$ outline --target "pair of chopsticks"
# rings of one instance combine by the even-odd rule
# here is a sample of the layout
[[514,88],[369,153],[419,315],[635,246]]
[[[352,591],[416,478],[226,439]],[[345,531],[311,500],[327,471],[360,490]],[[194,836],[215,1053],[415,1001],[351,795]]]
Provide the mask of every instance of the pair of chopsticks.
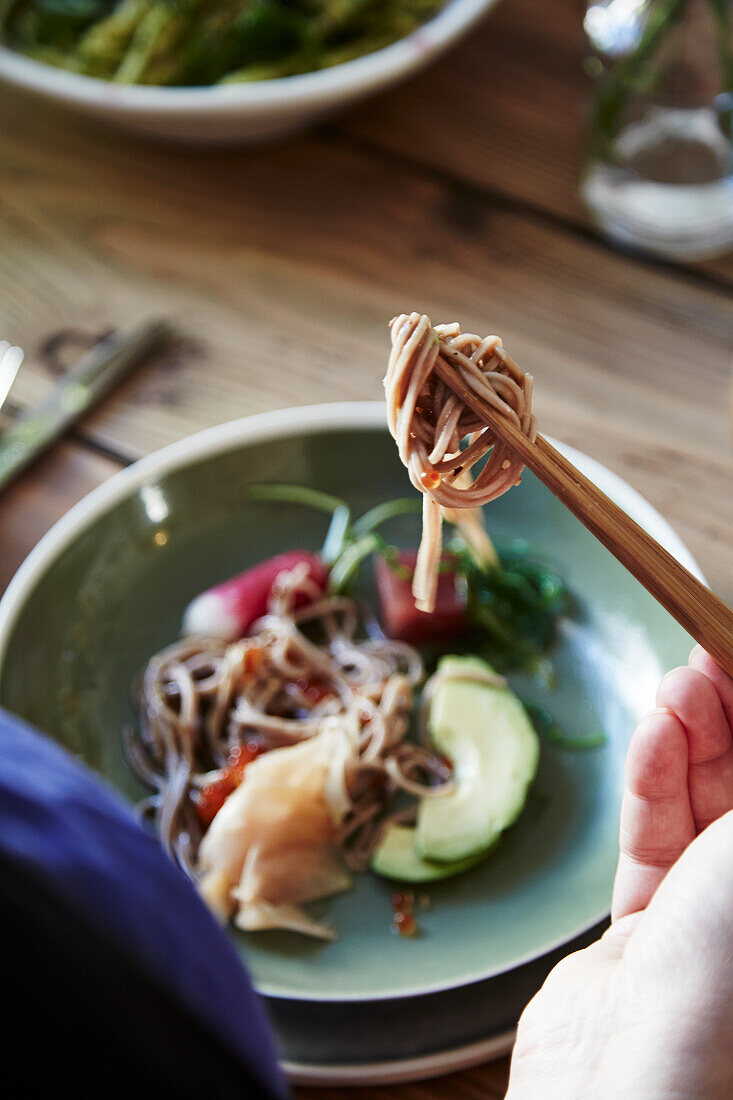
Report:
[[[534,444],[509,420],[500,416],[475,393],[440,355],[433,369],[451,390],[490,427],[495,436],[512,448],[522,461],[715,660],[724,671],[733,677],[733,611],[729,608],[544,438],[538,434]],[[443,345],[441,351],[450,356],[450,345]]]
[[[67,372],[37,404],[23,411],[0,433],[0,491],[4,488],[94,405],[100,400],[135,366],[169,337],[170,331],[163,322],[155,320],[112,333],[91,348],[74,367]],[[12,385],[16,367],[7,389]],[[4,367],[8,351],[1,362]]]

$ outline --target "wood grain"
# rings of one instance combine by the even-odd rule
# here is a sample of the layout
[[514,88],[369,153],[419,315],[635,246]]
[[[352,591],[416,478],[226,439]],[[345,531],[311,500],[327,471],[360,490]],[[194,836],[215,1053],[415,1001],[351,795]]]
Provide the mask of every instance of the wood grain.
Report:
[[437,1098],[444,1100],[502,1100],[506,1091],[509,1072],[509,1058],[502,1058],[481,1067],[429,1081],[397,1086],[385,1086],[373,1088],[298,1088],[294,1090],[295,1097],[301,1100],[335,1100],[342,1097],[346,1100],[433,1100]]
[[[691,540],[714,587],[726,594],[733,584],[733,504],[730,486],[730,432],[723,397],[729,385],[733,305],[727,292],[683,282],[671,271],[644,268],[597,244],[424,177],[406,166],[386,168],[377,155],[346,149],[325,138],[300,139],[262,152],[200,154],[196,157],[92,131],[66,116],[18,107],[1,112],[0,137],[5,152],[0,170],[0,325],[28,354],[13,396],[23,402],[36,398],[50,379],[39,351],[49,336],[71,325],[91,332],[155,312],[175,317],[189,338],[175,354],[133,379],[89,421],[85,431],[96,442],[130,458],[209,424],[268,408],[320,400],[379,397],[387,347],[386,319],[401,309],[424,308],[437,320],[458,318],[469,328],[498,330],[538,381],[537,407],[543,429],[603,459],[660,506]],[[694,495],[678,492],[679,478],[696,483]],[[712,526],[724,539],[705,537]]]
[[[502,0],[460,47],[406,85],[354,110],[339,123],[339,128],[353,137],[497,195],[514,204],[519,202],[585,231],[594,230],[578,198],[577,189],[584,154],[587,108],[591,85],[582,68],[587,52],[582,30],[583,0]],[[688,266],[690,270],[730,284],[733,280],[733,257],[729,256]]]

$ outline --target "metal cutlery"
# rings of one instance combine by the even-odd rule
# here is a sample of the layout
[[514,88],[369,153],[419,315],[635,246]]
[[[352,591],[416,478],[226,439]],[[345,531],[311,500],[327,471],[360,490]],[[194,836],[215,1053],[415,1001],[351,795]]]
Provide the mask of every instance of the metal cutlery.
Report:
[[[0,491],[4,488],[43,451],[64,433],[147,355],[158,348],[171,334],[168,326],[159,319],[112,333],[90,349],[77,364],[62,377],[38,403],[20,413],[0,435]],[[8,347],[0,362],[0,397],[18,355],[11,356],[11,351],[22,352]],[[5,371],[6,359],[10,363]],[[17,361],[13,379],[19,365]]]

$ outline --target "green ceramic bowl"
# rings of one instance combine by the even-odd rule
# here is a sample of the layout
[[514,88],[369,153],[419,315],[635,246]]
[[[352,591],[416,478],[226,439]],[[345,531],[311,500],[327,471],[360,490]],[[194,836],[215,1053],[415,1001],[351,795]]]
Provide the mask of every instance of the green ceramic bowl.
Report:
[[[114,477],[74,508],[39,544],[16,575],[0,605],[0,702],[64,744],[134,802],[143,793],[128,769],[121,749],[120,728],[135,719],[130,686],[150,655],[177,636],[183,609],[195,594],[257,560],[292,546],[320,546],[325,517],[298,506],[247,502],[246,487],[259,481],[298,482],[347,497],[357,513],[380,501],[409,491],[408,479],[385,428],[383,405],[358,403],[289,410],[246,419],[206,431],[154,454]],[[272,997],[312,1000],[364,1000],[423,994],[482,980],[536,958],[591,926],[607,913],[617,849],[618,815],[625,750],[634,722],[652,703],[662,671],[686,659],[691,639],[534,477],[526,474],[521,486],[490,506],[489,529],[496,538],[524,537],[557,563],[579,600],[580,618],[566,625],[556,657],[561,686],[546,702],[572,735],[604,730],[608,740],[602,749],[566,752],[545,744],[537,777],[525,811],[490,858],[470,872],[430,888],[431,908],[420,917],[424,935],[410,941],[389,934],[392,885],[369,874],[358,877],[353,891],[315,907],[341,931],[338,943],[326,945],[289,933],[235,934],[258,990]],[[696,566],[670,527],[642,498],[607,470],[574,451],[571,459],[691,569]],[[416,543],[416,517],[407,517],[393,537]],[[519,679],[513,685],[524,698],[543,700],[538,688]]]

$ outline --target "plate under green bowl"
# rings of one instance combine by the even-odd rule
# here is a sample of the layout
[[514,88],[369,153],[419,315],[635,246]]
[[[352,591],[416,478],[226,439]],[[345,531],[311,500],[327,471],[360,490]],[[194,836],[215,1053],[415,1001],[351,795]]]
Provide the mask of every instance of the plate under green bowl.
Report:
[[[0,604],[0,703],[58,739],[133,801],[143,793],[124,763],[120,727],[135,720],[130,685],[151,654],[177,637],[183,609],[195,594],[259,559],[290,547],[321,545],[325,516],[300,507],[246,501],[247,485],[261,481],[297,482],[347,497],[357,513],[384,499],[410,492],[407,477],[384,426],[382,405],[349,403],[267,414],[213,429],[154,454],[109,481],[74,508],[39,544],[17,575]],[[492,856],[474,870],[430,888],[430,909],[419,915],[423,936],[409,940],[390,934],[392,884],[368,874],[357,877],[352,892],[314,907],[340,930],[340,940],[327,945],[288,933],[234,934],[258,989],[269,996],[315,1000],[359,1000],[411,995],[455,987],[514,968],[579,934],[607,913],[617,849],[618,816],[625,749],[635,720],[651,705],[662,671],[685,660],[691,639],[532,475],[525,474],[522,485],[491,505],[488,522],[495,538],[523,537],[556,562],[579,600],[580,618],[567,624],[556,655],[560,686],[548,699],[527,680],[513,683],[524,698],[546,701],[565,728],[575,737],[604,730],[608,740],[602,749],[568,752],[543,744],[539,771],[525,811]],[[599,465],[572,451],[572,459],[688,566],[696,567],[672,530],[641,497]],[[411,516],[394,536],[415,544],[419,531]]]

